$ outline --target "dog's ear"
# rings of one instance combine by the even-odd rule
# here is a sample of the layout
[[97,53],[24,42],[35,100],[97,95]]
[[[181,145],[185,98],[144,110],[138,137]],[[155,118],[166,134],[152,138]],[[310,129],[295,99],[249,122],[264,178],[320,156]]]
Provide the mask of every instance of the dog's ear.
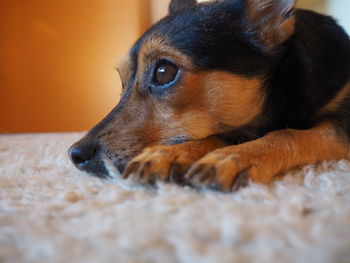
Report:
[[197,0],[171,0],[170,4],[169,5],[169,14],[173,14],[181,10],[185,10],[185,9],[193,7],[197,4]]
[[245,0],[246,6],[246,12],[248,17],[248,21],[250,25],[254,32],[258,35],[259,39],[267,49],[272,49],[282,43],[286,40],[294,33],[295,23],[295,15],[294,15],[296,0]]

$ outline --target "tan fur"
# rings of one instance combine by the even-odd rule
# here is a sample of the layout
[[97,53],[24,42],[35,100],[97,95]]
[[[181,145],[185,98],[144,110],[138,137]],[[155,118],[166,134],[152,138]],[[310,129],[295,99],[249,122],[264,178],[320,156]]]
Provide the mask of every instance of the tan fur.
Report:
[[[337,133],[336,129],[332,123],[327,122],[319,125],[309,130],[284,130],[276,131],[256,140],[235,146],[229,146],[210,153],[194,165],[187,175],[189,181],[196,185],[204,185],[216,184],[221,189],[225,191],[231,191],[236,177],[244,173],[248,175],[253,181],[261,183],[270,183],[276,175],[287,171],[295,167],[327,160],[339,160],[347,157],[349,149],[348,145],[345,141],[345,137]],[[207,176],[209,169],[215,169],[215,173]]]
[[337,111],[342,102],[350,96],[350,80],[336,95],[336,96],[327,103],[320,111],[318,115],[320,116],[324,115]]
[[119,73],[121,81],[122,81],[123,87],[124,88],[126,84],[130,77],[131,72],[130,65],[130,60],[129,56],[126,56],[119,64],[117,68],[118,73]]
[[212,118],[218,120],[227,125],[234,127],[244,126],[253,120],[262,110],[265,99],[262,89],[262,78],[252,78],[250,79],[224,72],[217,72],[215,71],[202,74],[203,82],[205,89],[205,93],[207,96],[209,108],[207,110],[212,114]]
[[166,145],[160,145],[148,148],[147,148],[130,162],[124,174],[124,178],[130,178],[141,183],[149,183],[156,179],[166,181],[170,180],[169,176],[183,176],[194,162],[198,160],[206,154],[220,147],[226,146],[225,144],[214,136],[213,136],[197,141],[192,141],[181,144],[168,146]]

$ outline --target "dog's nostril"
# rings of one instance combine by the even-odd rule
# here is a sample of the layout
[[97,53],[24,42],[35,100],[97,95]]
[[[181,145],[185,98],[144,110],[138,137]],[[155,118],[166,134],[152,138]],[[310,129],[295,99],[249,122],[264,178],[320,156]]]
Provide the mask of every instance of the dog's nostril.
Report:
[[96,152],[97,147],[91,144],[89,145],[85,145],[81,146],[77,145],[73,145],[69,150],[69,154],[70,158],[75,165],[80,166],[89,161],[93,158]]
[[80,164],[85,162],[86,160],[81,157],[79,152],[75,149],[70,153],[72,161],[76,164]]

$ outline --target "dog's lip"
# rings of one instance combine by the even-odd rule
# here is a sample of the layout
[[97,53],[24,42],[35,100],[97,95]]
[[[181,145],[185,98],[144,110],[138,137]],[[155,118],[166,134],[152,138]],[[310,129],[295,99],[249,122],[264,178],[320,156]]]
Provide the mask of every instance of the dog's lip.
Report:
[[81,163],[77,164],[74,164],[79,170],[87,173],[97,177],[105,179],[110,178],[110,176],[103,162],[103,161],[98,158],[94,158],[91,160],[85,161]]
[[112,179],[112,178],[109,174],[101,173],[94,173],[88,172],[88,174],[89,174],[96,177],[103,179]]

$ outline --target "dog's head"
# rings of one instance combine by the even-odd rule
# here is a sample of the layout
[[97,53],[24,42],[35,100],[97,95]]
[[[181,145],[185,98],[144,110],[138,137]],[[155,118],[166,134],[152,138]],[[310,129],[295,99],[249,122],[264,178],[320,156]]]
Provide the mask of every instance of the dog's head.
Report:
[[163,144],[177,144],[239,129],[257,122],[263,110],[265,101],[265,92],[263,88],[264,79],[273,65],[274,59],[281,44],[291,36],[294,30],[295,19],[293,15],[294,0],[223,0],[211,1],[199,4],[193,0],[172,0],[169,7],[169,14],[149,29],[135,44],[126,58],[118,68],[123,85],[123,90],[120,102],[114,110],[82,139],[70,148],[70,157],[77,167],[101,177],[108,177],[112,168],[122,173],[127,163],[146,147]]

